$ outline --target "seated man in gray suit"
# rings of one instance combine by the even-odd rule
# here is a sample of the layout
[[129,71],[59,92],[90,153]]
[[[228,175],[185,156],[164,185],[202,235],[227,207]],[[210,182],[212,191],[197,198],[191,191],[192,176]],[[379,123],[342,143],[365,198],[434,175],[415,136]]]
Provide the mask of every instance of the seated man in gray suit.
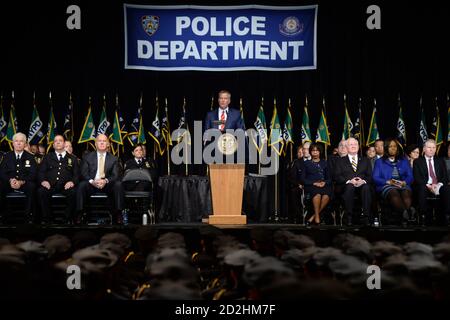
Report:
[[124,198],[120,180],[120,168],[118,158],[107,152],[109,145],[109,140],[106,135],[101,134],[96,137],[95,144],[97,150],[89,153],[83,157],[81,167],[81,180],[77,192],[77,213],[83,212],[86,199],[91,195],[95,193],[106,193],[113,207],[113,221],[121,224],[121,212],[123,209]]

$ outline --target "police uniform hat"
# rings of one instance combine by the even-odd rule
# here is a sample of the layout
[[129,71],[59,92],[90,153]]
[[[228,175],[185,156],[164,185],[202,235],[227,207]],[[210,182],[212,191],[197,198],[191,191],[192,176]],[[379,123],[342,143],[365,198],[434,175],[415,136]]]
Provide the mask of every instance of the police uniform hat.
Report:
[[25,263],[26,255],[25,251],[19,248],[12,244],[6,244],[1,247],[0,248],[0,266],[2,263],[9,264],[7,263],[15,264],[19,264],[24,265]]
[[158,247],[165,248],[184,248],[185,246],[185,242],[184,238],[181,234],[177,233],[169,232],[162,235],[158,238]]
[[232,251],[225,256],[224,259],[224,263],[231,266],[244,266],[248,263],[256,260],[260,258],[261,256],[256,252],[252,250],[248,249],[241,249],[233,251]]
[[355,277],[359,278],[363,277],[367,278],[367,270],[368,264],[362,261],[356,257],[349,255],[341,254],[343,255],[337,255],[334,260],[330,261],[329,268],[333,274],[337,276],[342,278]]
[[417,254],[422,255],[426,255],[432,257],[433,255],[433,247],[429,245],[423,243],[415,242],[407,242],[403,247],[403,249],[407,255],[413,255]]
[[387,241],[377,241],[379,242],[375,242],[372,246],[371,252],[375,258],[381,262],[389,256],[396,254],[402,254],[403,252],[402,248],[399,246],[391,242]]
[[248,285],[257,287],[263,284],[268,284],[272,282],[275,278],[284,277],[290,277],[294,276],[294,271],[284,263],[274,257],[268,256],[266,257],[262,257],[253,261],[249,261],[245,266],[243,277],[244,280]]
[[331,247],[327,247],[323,248],[317,248],[317,250],[311,258],[311,259],[316,265],[320,267],[324,267],[328,268],[331,261],[338,260],[339,256],[343,255],[342,251],[339,249]]
[[48,251],[42,243],[30,240],[26,241],[16,244],[16,246],[26,252],[27,258],[32,259],[42,260],[48,257]]
[[168,279],[175,280],[173,281],[192,279],[196,279],[197,275],[196,270],[187,263],[176,259],[166,259],[168,260],[157,261],[151,264],[147,271],[152,277]]
[[223,260],[225,257],[226,256],[231,253],[238,250],[249,249],[247,245],[237,242],[235,243],[225,244],[217,248],[217,252],[216,256],[219,260]]
[[[109,268],[115,265],[119,258],[111,251],[106,249],[102,249],[97,246],[91,246],[79,250],[75,252],[72,256],[74,261],[77,262],[82,265],[82,267],[88,271],[98,272]],[[76,264],[78,263],[71,263]]]
[[315,245],[315,242],[309,236],[303,235],[294,235],[294,237],[288,239],[288,247],[290,248],[303,249],[316,246]]
[[303,250],[297,249],[290,249],[284,252],[282,256],[281,255],[280,260],[286,263],[291,267],[296,270],[303,270],[303,268],[305,264],[314,254],[317,250],[316,247],[310,247],[308,248]]
[[333,242],[336,247],[341,249],[345,253],[359,258],[365,261],[371,261],[373,257],[371,251],[372,245],[365,239],[361,237],[350,234],[340,234],[335,238]]
[[66,253],[70,250],[71,246],[71,242],[70,239],[66,236],[58,234],[56,234],[46,238],[43,243],[44,247],[47,249],[49,258]]
[[433,253],[436,258],[440,261],[446,264],[448,264],[450,261],[450,242],[443,242],[436,244],[433,250]]
[[108,233],[104,235],[103,235],[100,240],[100,244],[109,243],[113,243],[119,246],[125,250],[131,247],[131,239],[130,241],[129,237],[122,233]]
[[278,230],[274,232],[273,237],[273,241],[276,246],[286,250],[289,248],[288,243],[289,239],[291,239],[296,236],[295,235],[295,234],[287,230]]
[[159,248],[158,250],[151,254],[149,254],[149,257],[151,257],[153,262],[159,261],[167,259],[174,259],[187,262],[189,261],[189,257],[185,250],[182,248]]

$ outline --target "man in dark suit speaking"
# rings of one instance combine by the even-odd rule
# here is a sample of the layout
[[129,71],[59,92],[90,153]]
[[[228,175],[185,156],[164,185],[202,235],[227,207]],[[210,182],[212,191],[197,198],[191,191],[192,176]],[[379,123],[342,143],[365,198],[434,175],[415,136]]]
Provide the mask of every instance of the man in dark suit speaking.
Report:
[[239,129],[246,130],[239,110],[233,109],[229,107],[231,100],[231,93],[226,90],[221,90],[218,94],[218,98],[219,108],[208,112],[206,116],[204,125],[206,130],[214,128],[222,131],[223,132],[228,129]]

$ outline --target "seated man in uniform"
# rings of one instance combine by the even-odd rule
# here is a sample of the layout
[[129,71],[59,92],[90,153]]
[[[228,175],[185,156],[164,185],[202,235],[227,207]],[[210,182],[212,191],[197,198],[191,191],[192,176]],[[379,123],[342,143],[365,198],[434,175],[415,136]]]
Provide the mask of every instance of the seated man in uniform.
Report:
[[[138,169],[147,170],[150,174],[153,184],[156,184],[157,180],[157,170],[156,165],[154,161],[150,159],[146,159],[144,156],[144,150],[141,144],[136,144],[133,148],[132,155],[133,153],[133,158],[129,159],[125,164],[124,168],[125,172],[132,169]],[[146,191],[150,190],[151,186],[150,182],[142,181],[127,181],[123,182],[123,186],[124,190],[129,191]]]
[[48,223],[51,219],[50,201],[52,194],[59,193],[66,195],[66,207],[65,214],[66,222],[70,224],[73,217],[73,211],[75,207],[75,192],[79,179],[79,165],[76,157],[66,152],[64,148],[65,138],[61,135],[56,135],[53,144],[54,151],[47,154],[43,159],[39,167],[38,176],[39,187],[37,191],[42,214],[42,223]]
[[77,190],[77,204],[76,208],[79,213],[83,212],[86,200],[91,195],[95,193],[102,192],[106,193],[109,199],[113,204],[113,217],[117,223],[121,223],[124,197],[120,179],[120,168],[118,158],[107,152],[109,141],[108,136],[101,134],[96,137],[95,144],[97,150],[86,154],[82,159],[81,170],[81,181]]
[[[37,166],[33,155],[24,150],[27,140],[25,134],[18,132],[13,137],[13,151],[8,152],[1,163],[0,167],[1,185],[2,185],[1,192],[1,203],[4,204],[6,194],[15,190],[24,192],[26,196],[26,204],[25,213],[27,222],[32,224],[33,220],[35,191],[35,182],[37,170]],[[2,205],[0,210],[5,212],[6,206]]]

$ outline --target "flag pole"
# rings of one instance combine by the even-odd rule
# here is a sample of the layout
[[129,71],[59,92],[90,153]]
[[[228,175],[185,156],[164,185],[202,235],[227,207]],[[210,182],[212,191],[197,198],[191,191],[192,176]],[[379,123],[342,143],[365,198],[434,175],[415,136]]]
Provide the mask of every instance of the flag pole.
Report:
[[[166,145],[167,161],[167,171],[169,176],[171,175],[170,166],[170,154],[169,156],[170,148],[170,132],[167,132],[168,136],[165,137],[166,141]],[[165,98],[165,110],[167,119],[167,123],[169,123],[167,107],[167,98]],[[162,133],[164,134],[163,131]]]
[[[184,145],[185,143],[185,148],[183,152],[183,154],[185,158],[185,174],[187,177],[189,173],[188,170],[188,162],[187,164],[188,159],[187,146],[188,145],[185,138],[183,140]],[[187,128],[188,128],[186,116],[186,110],[185,105],[186,107],[186,100],[184,96],[183,98],[183,114],[184,120],[186,127]]]

